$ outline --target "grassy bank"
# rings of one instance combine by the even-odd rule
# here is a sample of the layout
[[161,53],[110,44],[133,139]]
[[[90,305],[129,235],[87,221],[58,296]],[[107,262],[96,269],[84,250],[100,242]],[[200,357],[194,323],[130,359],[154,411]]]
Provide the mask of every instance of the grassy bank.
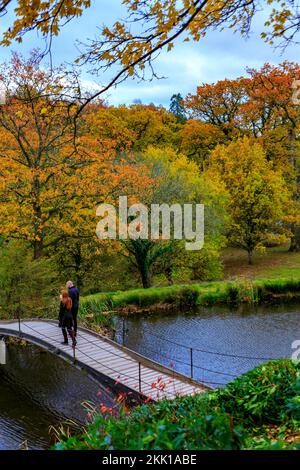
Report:
[[55,448],[59,450],[87,449],[125,450],[138,449],[189,450],[202,449],[206,450],[215,449],[219,450],[238,449],[300,449],[300,403],[299,399],[300,385],[300,366],[289,360],[277,360],[258,367],[232,382],[223,389],[194,396],[179,398],[172,401],[163,401],[156,404],[145,404],[128,413],[121,412],[121,416],[95,414],[92,422],[80,436],[68,438],[65,434],[60,436],[60,441]]
[[146,289],[137,289],[126,291],[100,293],[88,296],[82,298],[81,309],[80,313],[82,318],[99,318],[99,323],[105,322],[105,316],[103,319],[103,312],[119,311],[124,313],[148,310],[154,309],[159,310],[170,308],[183,308],[199,306],[208,306],[217,304],[222,305],[238,305],[244,303],[248,303],[259,304],[264,302],[281,301],[300,300],[300,277],[293,279],[262,279],[252,280],[248,279],[236,281],[226,281],[185,285],[179,285]]
[[292,278],[300,278],[300,252],[289,252],[287,244],[278,247],[268,248],[262,253],[255,252],[253,257],[254,265],[248,265],[247,254],[245,251],[237,248],[226,248],[222,254],[222,260],[224,268],[224,280],[230,280],[238,278],[261,279],[277,279],[294,277]]
[[234,306],[244,303],[255,304],[274,302],[288,302],[293,300],[300,301],[300,253],[289,253],[287,245],[278,247],[268,248],[265,253],[254,253],[254,265],[250,266],[247,263],[247,254],[242,250],[235,248],[228,248],[223,252],[224,274],[224,281],[208,282],[150,288],[145,290],[141,288],[124,291],[98,293],[83,297],[80,314],[82,323],[97,329],[111,331],[111,315],[103,312],[117,311],[123,313],[157,311],[164,312],[169,310],[201,306],[223,305]]

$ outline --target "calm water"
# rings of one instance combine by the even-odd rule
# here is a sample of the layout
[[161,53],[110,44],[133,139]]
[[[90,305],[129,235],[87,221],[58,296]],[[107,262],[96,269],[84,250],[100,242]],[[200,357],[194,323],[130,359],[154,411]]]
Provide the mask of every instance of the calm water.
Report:
[[[292,351],[292,342],[300,338],[300,304],[291,306],[277,306],[242,309],[231,311],[222,308],[204,309],[200,311],[183,315],[182,313],[162,315],[140,316],[126,320],[126,330],[125,344],[130,348],[190,376],[191,346],[193,349],[193,374],[195,378],[213,387],[217,387],[230,381],[234,376],[239,375],[269,358],[291,357]],[[117,341],[122,342],[122,321],[118,320]]]
[[[87,412],[82,403],[88,401],[96,404],[100,401],[111,407],[113,403],[113,394],[101,387],[81,372],[62,360],[32,345],[22,346],[9,345],[7,352],[7,365],[0,365],[0,450],[9,449],[18,449],[24,445],[31,449],[41,449],[48,448],[53,441],[53,435],[49,431],[50,426],[57,426],[68,419],[72,420],[79,424],[83,424],[87,418]],[[101,397],[96,394],[100,391]]]

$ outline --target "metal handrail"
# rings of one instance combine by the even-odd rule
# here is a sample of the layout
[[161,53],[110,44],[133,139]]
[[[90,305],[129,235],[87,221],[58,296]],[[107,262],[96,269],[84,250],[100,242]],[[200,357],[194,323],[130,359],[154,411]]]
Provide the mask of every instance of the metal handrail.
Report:
[[[151,388],[153,388],[153,384],[142,380],[142,371],[141,367],[143,363],[151,366],[152,369],[165,373],[174,377],[177,377],[186,382],[188,382],[199,387],[199,385],[205,389],[209,390],[211,388],[204,384],[191,380],[186,376],[158,363],[156,363],[130,349],[120,345],[120,344],[101,335],[85,328],[79,327],[79,331],[87,332],[92,335],[101,339],[117,347],[128,354],[134,355],[136,360],[126,357],[126,359],[138,365],[139,392],[142,393],[142,384],[146,385]],[[48,340],[49,337],[41,332],[32,327],[27,323],[34,322],[42,322],[46,323],[57,324],[57,321],[49,319],[31,318],[33,319],[20,320],[18,321],[19,327],[23,324],[28,328]],[[110,370],[119,376],[123,376],[130,379],[137,380],[137,378],[114,369],[91,356],[77,347],[76,349],[82,354]],[[16,320],[12,319],[10,320],[0,321],[0,330],[1,328],[1,324],[17,324]],[[110,351],[111,354],[117,357],[123,358],[125,357]],[[88,344],[94,344],[97,342],[91,341],[84,337]],[[173,394],[164,389],[163,393],[174,396]],[[99,346],[103,351],[106,348]],[[24,335],[19,330],[19,334]],[[45,341],[41,340],[43,343],[47,343]],[[28,337],[32,337],[26,333]]]

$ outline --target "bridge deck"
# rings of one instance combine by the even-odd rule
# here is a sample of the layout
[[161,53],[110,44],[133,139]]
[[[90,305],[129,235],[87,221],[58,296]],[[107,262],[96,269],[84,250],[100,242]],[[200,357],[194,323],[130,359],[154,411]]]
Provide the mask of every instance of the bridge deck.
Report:
[[[152,361],[108,339],[86,329],[79,328],[75,353],[76,363],[78,367],[85,369],[95,378],[101,380],[106,378],[113,383],[122,385],[155,401],[166,398],[171,399],[177,396],[204,392],[208,387],[192,380],[185,376]],[[61,356],[67,360],[74,361],[74,352],[71,345],[62,345],[62,333],[55,321],[47,320],[22,320],[21,325],[21,336],[25,339]],[[5,321],[0,323],[0,335],[8,335],[19,336],[19,325],[17,321]]]

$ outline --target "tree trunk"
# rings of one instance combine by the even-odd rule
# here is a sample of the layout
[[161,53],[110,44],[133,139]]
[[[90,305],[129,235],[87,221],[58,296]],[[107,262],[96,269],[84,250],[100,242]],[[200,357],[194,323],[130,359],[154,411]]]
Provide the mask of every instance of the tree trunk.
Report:
[[[296,192],[294,195],[293,199],[296,200],[298,199],[298,184],[299,184],[297,176],[297,165],[296,144],[295,146],[296,138],[296,132],[294,127],[292,127],[289,133],[289,137],[291,148],[292,156],[291,154],[290,160],[294,168],[295,176]],[[291,235],[291,241],[289,249],[290,252],[298,252],[300,249],[300,227],[293,223],[291,226],[292,237]]]
[[83,281],[82,276],[81,270],[82,264],[82,260],[81,247],[79,243],[77,243],[75,247],[74,259],[75,261],[75,268],[76,284],[79,289],[81,289]]
[[290,247],[289,248],[289,252],[296,252],[300,251],[300,227],[295,224],[292,224],[291,229],[292,234],[291,239]]
[[253,251],[251,250],[247,252],[248,254],[248,263],[249,265],[253,265]]
[[40,203],[40,185],[39,178],[35,177],[32,184],[32,191],[33,199],[32,203],[34,216],[34,222],[33,220],[35,239],[33,243],[34,253],[34,260],[41,258],[43,255],[43,248],[44,242],[43,238],[42,215],[42,211]]
[[143,288],[150,288],[151,286],[151,276],[150,271],[146,265],[143,265],[140,270],[141,277]]
[[35,240],[33,245],[34,251],[34,260],[40,259],[43,255],[43,240]]
[[168,285],[171,286],[173,285],[172,273],[172,269],[169,267],[168,267],[165,272],[167,280],[168,280]]

